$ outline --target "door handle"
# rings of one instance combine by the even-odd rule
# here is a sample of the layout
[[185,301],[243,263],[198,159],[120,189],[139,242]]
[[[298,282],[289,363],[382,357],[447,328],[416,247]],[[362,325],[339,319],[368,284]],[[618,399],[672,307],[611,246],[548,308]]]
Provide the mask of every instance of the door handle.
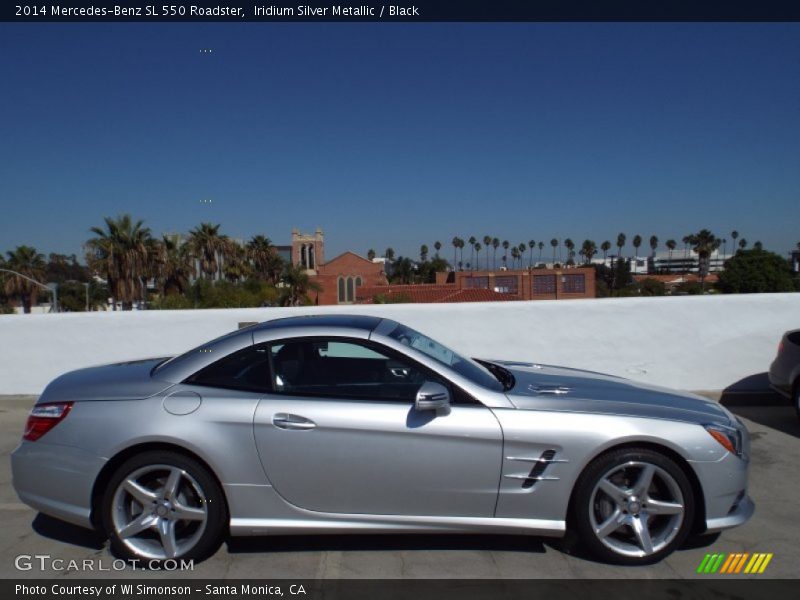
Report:
[[311,420],[301,416],[287,413],[278,413],[273,416],[272,423],[279,428],[289,430],[309,430],[315,428],[316,424]]
[[545,386],[529,385],[528,388],[531,392],[541,395],[546,395],[550,394],[555,395],[561,395],[568,394],[571,390],[571,388],[564,386]]

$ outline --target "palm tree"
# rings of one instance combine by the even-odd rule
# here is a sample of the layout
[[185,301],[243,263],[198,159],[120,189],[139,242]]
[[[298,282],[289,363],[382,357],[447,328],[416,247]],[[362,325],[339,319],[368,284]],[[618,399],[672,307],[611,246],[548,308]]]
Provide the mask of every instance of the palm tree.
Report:
[[754,249],[757,250],[763,250],[763,245],[761,241],[757,240],[754,244]]
[[672,260],[673,252],[677,246],[677,242],[673,239],[668,239],[666,243],[666,247],[668,248],[669,254],[669,271],[672,271]]
[[723,252],[723,258],[726,257],[727,253],[727,238],[723,238],[722,240]]
[[463,250],[466,244],[464,239],[460,238],[459,239],[459,261],[462,265],[463,263]]
[[515,246],[511,248],[512,263],[512,268],[514,268],[516,263],[516,261],[519,257],[519,251],[517,246]]
[[558,239],[554,238],[552,238],[550,242],[550,244],[553,249],[553,265],[555,265],[556,257],[556,248],[558,247],[559,243]]
[[536,245],[536,241],[532,239],[528,241],[528,246],[530,250],[529,259],[529,268],[533,268],[533,261],[532,257],[533,255],[533,251]]
[[460,239],[458,236],[454,236],[451,242],[454,248],[454,262],[453,260],[454,270],[458,260],[457,253],[459,246]]
[[491,244],[492,246],[492,237],[486,234],[483,239],[483,245],[482,247],[486,249],[486,271],[490,270],[489,263],[489,253],[488,251]]
[[370,248],[367,253],[367,257],[369,261],[373,261],[376,256],[376,253],[374,249]]
[[421,262],[426,262],[429,249],[427,245],[423,244],[420,248],[420,258]]
[[730,235],[731,235],[733,248],[735,254],[736,246],[736,241],[740,234],[737,230],[733,230]]
[[504,250],[504,254],[502,258],[503,266],[506,266],[507,261],[508,251],[510,244],[508,240],[504,240],[501,244]]
[[[480,270],[480,265],[479,267],[480,259],[480,251],[483,247],[480,242],[476,242],[475,246],[475,250],[478,262],[478,270]],[[488,254],[488,248],[487,250],[487,256]]]
[[659,241],[657,236],[653,235],[650,238],[649,243],[651,250],[651,257],[655,259],[656,252],[657,246],[658,248],[658,243]]
[[[7,252],[8,260],[4,263],[4,267],[26,277],[39,281],[45,277],[45,257],[34,248],[29,246],[21,245],[14,250]],[[39,289],[34,283],[16,274],[5,274],[4,290],[6,295],[18,298],[23,308],[23,312],[27,314],[31,313],[31,307],[36,303]]]
[[471,255],[470,262],[474,264],[474,250],[475,244],[477,240],[474,235],[469,237],[468,243],[470,244],[471,248]]
[[287,264],[281,277],[281,281],[283,285],[281,297],[281,306],[298,306],[312,303],[308,297],[309,292],[317,292],[321,291],[321,287],[317,282],[310,279],[305,268],[300,265]]
[[574,255],[574,251],[575,245],[571,238],[566,238],[564,241],[564,246],[567,250],[567,256],[569,260],[570,256],[570,255]]
[[226,258],[224,262],[222,270],[225,277],[228,281],[234,282],[239,282],[252,275],[253,270],[248,261],[248,253],[246,247],[236,243],[231,243],[229,247],[226,251]]
[[202,222],[200,226],[190,231],[187,241],[188,250],[191,256],[198,261],[199,276],[212,280],[215,276],[219,276],[221,269],[220,263],[231,251],[230,241],[226,236],[219,233],[220,225],[207,222]]
[[[491,239],[491,245],[493,249],[493,264],[492,266],[493,270],[496,270],[496,256],[497,250],[500,246],[500,242],[499,238],[495,237]],[[488,244],[487,246],[487,267],[488,265]]]
[[684,256],[684,260],[688,259],[688,250],[690,242],[690,239],[691,235],[687,235],[682,238],[682,242],[684,243],[685,247]]
[[[256,235],[247,243],[246,250],[247,258],[251,261],[254,268],[256,277],[264,279],[275,285],[279,282],[283,268],[283,262],[276,249],[269,238],[262,235]],[[370,250],[372,257],[370,260],[375,257],[375,250]]]
[[188,289],[193,272],[192,260],[188,253],[184,244],[174,237],[164,235],[157,246],[157,267],[159,287],[162,297],[175,294],[183,294]]
[[435,247],[436,255],[435,253],[436,258],[439,258],[439,251],[440,251],[442,247],[442,243],[441,242],[437,240],[434,244],[434,249]]
[[721,240],[715,237],[713,233],[706,229],[702,229],[699,233],[687,236],[689,245],[691,244],[693,251],[698,254],[699,273],[701,281],[701,286],[704,291],[704,281],[709,271],[709,263],[710,255],[720,246]]
[[517,247],[519,251],[519,268],[522,268],[522,262],[524,257],[524,253],[527,246],[524,242],[521,242]]
[[641,236],[637,234],[637,235],[634,236],[632,243],[635,249],[635,257],[638,258],[638,252],[643,240]]
[[748,243],[746,239],[744,238],[743,238],[739,241],[739,245],[738,243],[740,249],[743,250],[747,247]]
[[539,250],[538,257],[538,262],[541,263],[541,257],[544,245],[544,242],[540,241],[539,241],[537,245]]
[[617,237],[617,240],[616,245],[618,248],[618,255],[617,259],[622,258],[622,249],[625,245],[626,241],[626,237],[624,233],[619,233]]
[[89,230],[97,236],[86,241],[87,261],[91,270],[101,274],[106,279],[114,310],[118,301],[122,303],[123,310],[130,310],[134,301],[145,299],[144,279],[154,274],[156,269],[158,250],[151,236],[149,228],[143,227],[143,220],[133,222],[131,216],[126,214],[115,218],[105,217],[106,230],[95,226]]
[[608,251],[610,250],[612,246],[610,241],[606,240],[606,241],[602,242],[601,247],[600,247],[603,252],[604,258],[604,263],[603,263],[605,266]]
[[597,248],[596,243],[592,240],[586,239],[582,244],[581,248],[580,253],[585,259],[585,264],[590,264],[594,255],[597,253]]

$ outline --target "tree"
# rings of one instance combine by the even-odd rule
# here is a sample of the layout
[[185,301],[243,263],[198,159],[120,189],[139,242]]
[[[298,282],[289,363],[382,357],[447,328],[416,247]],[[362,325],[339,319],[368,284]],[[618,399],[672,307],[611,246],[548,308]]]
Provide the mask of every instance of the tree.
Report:
[[666,295],[666,287],[664,283],[654,278],[644,278],[637,285],[640,296],[662,296]]
[[[478,270],[480,270],[479,266],[480,258],[480,251],[483,247],[480,242],[476,242],[475,247],[476,254],[478,262]],[[488,255],[488,248],[487,250],[487,257]],[[487,262],[488,264],[488,260],[487,258]]]
[[376,253],[374,249],[370,248],[367,253],[367,259],[371,262],[375,259],[376,255]]
[[651,255],[654,259],[655,258],[656,252],[657,246],[658,248],[658,243],[659,241],[657,236],[653,235],[650,238],[649,243],[651,250]]
[[742,238],[739,242],[739,248],[743,250],[747,247],[748,243],[746,239],[744,238]]
[[460,239],[458,236],[454,236],[451,242],[454,249],[454,258],[453,265],[456,265],[458,261],[458,251]]
[[199,276],[211,280],[220,275],[221,269],[220,263],[230,252],[230,242],[227,236],[220,234],[220,225],[204,222],[189,232],[187,243],[189,254],[198,261],[199,271]]
[[682,242],[683,242],[685,247],[684,252],[684,260],[688,259],[688,252],[690,241],[691,235],[687,235],[682,238]]
[[610,241],[607,240],[602,242],[601,247],[600,247],[603,252],[603,256],[604,264],[605,264],[607,258],[607,254],[609,250],[610,250],[612,246]]
[[305,269],[300,265],[295,265],[287,264],[284,269],[281,279],[282,285],[280,302],[282,306],[298,306],[312,303],[308,295],[311,292],[317,292],[321,291],[321,287],[317,282],[310,279]]
[[92,271],[99,274],[106,280],[115,311],[117,302],[122,302],[122,310],[131,310],[134,301],[145,299],[144,278],[155,275],[158,253],[157,246],[151,236],[149,228],[143,227],[143,220],[133,221],[130,215],[126,214],[115,218],[105,217],[105,230],[99,227],[93,227],[89,230],[97,236],[86,241],[87,263]]
[[[495,237],[491,239],[491,245],[493,249],[493,270],[496,270],[496,256],[497,250],[500,246],[500,242],[499,238]],[[487,243],[487,266],[488,264],[488,245]]]
[[590,264],[593,257],[597,252],[597,247],[595,242],[591,240],[587,239],[583,243],[580,252],[581,256],[583,256],[585,264]]
[[[483,239],[483,247],[486,251],[486,271],[490,270],[489,261],[489,249],[492,244],[492,236],[486,235]],[[478,269],[480,266],[478,263]]]
[[189,287],[191,278],[194,271],[191,258],[188,253],[185,245],[180,243],[178,239],[164,235],[158,244],[157,251],[157,279],[162,298],[169,295],[183,295]]
[[673,239],[668,239],[666,243],[666,248],[667,246],[669,253],[669,255],[670,271],[672,266],[671,264],[673,253],[673,252],[677,246],[677,242]]
[[420,248],[420,260],[423,262],[427,261],[427,257],[428,255],[429,249],[427,245],[423,244]]
[[725,269],[720,273],[717,288],[724,293],[759,293],[796,291],[796,287],[790,263],[780,255],[761,249],[754,249],[748,250],[741,250],[725,262]]
[[736,252],[736,248],[737,244],[736,241],[739,236],[739,232],[737,230],[733,230],[730,235],[731,235],[733,248],[734,253]]
[[225,279],[233,283],[242,281],[253,274],[253,270],[248,260],[246,247],[236,243],[231,243],[226,250],[226,258],[223,264],[222,271]]
[[538,255],[538,262],[541,263],[541,257],[544,245],[544,242],[540,241],[537,244],[539,252]]
[[[256,235],[246,244],[246,252],[247,258],[251,261],[257,278],[267,281],[273,285],[277,285],[280,280],[283,270],[283,261],[269,238],[262,235]],[[375,255],[374,250],[370,250],[373,259]]]
[[552,238],[550,242],[550,244],[553,249],[553,265],[555,265],[556,259],[556,248],[558,247],[559,243],[559,242],[556,238]]
[[635,235],[633,239],[632,244],[634,246],[635,252],[635,257],[638,257],[638,252],[640,247],[642,243],[642,238],[639,234]]
[[434,244],[434,248],[436,253],[434,257],[439,258],[439,251],[440,251],[442,247],[442,243],[441,242],[437,240]]
[[687,236],[688,242],[692,247],[693,251],[698,254],[699,274],[701,282],[701,287],[704,291],[704,281],[709,271],[709,265],[710,255],[720,247],[721,240],[715,237],[713,233],[707,229],[702,229],[700,232]]
[[528,241],[528,246],[530,251],[529,258],[529,268],[533,268],[533,251],[536,245],[536,241],[532,239]]
[[761,241],[757,240],[754,245],[754,249],[761,250],[763,250],[763,245]]
[[[46,265],[44,255],[40,253],[33,247],[22,245],[13,250],[7,252],[7,260],[2,268],[6,268],[22,275],[40,282],[44,278]],[[31,313],[31,308],[37,301],[38,293],[43,289],[30,281],[16,274],[4,273],[4,293],[11,297],[16,297],[23,308],[23,312],[27,314]]]
[[618,259],[621,258],[622,254],[622,249],[625,245],[626,241],[626,237],[624,233],[619,233],[617,237],[617,240],[616,245],[618,248]]
[[504,250],[504,254],[502,258],[503,266],[506,266],[507,263],[508,251],[510,244],[508,240],[504,240],[502,243],[502,246]]
[[395,252],[393,248],[389,247],[384,251],[384,256],[386,260],[390,262],[394,260],[395,254]]
[[[571,255],[574,256],[574,251],[575,245],[571,238],[565,238],[564,245],[567,250],[567,257],[568,259],[567,262],[571,267],[569,259],[571,258]],[[574,264],[574,259],[571,263]]]
[[471,253],[470,262],[474,264],[474,255],[475,245],[477,241],[476,237],[471,235],[468,241],[470,245],[471,249]]

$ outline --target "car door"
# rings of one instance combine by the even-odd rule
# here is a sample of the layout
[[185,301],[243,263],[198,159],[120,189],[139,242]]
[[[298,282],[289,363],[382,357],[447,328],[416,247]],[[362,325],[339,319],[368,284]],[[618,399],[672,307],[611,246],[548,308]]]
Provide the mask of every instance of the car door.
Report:
[[274,391],[259,402],[255,415],[255,439],[260,458],[273,487],[287,502],[305,509],[330,513],[492,517],[496,505],[502,457],[502,436],[499,424],[492,411],[476,402],[460,402],[458,393],[448,412],[415,411],[413,399],[424,381],[434,380],[448,384],[422,366],[390,350],[362,340],[303,338],[271,345],[270,350]]

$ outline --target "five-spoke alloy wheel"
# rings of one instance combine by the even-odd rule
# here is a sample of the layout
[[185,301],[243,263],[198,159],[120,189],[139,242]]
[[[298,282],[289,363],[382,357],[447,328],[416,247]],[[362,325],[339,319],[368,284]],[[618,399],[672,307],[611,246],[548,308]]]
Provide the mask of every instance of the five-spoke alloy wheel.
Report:
[[690,482],[679,465],[663,454],[644,448],[614,450],[599,457],[587,467],[577,484],[573,509],[573,521],[581,540],[594,555],[601,559],[624,564],[646,564],[658,561],[671,552],[683,542],[691,529],[694,515],[694,499]]
[[110,538],[113,551],[122,557],[157,561],[180,559],[202,558],[217,548],[225,528],[226,512],[223,496],[218,483],[199,462],[184,455],[172,452],[146,452],[128,460],[120,466],[112,477],[104,497],[103,508],[104,525]]

